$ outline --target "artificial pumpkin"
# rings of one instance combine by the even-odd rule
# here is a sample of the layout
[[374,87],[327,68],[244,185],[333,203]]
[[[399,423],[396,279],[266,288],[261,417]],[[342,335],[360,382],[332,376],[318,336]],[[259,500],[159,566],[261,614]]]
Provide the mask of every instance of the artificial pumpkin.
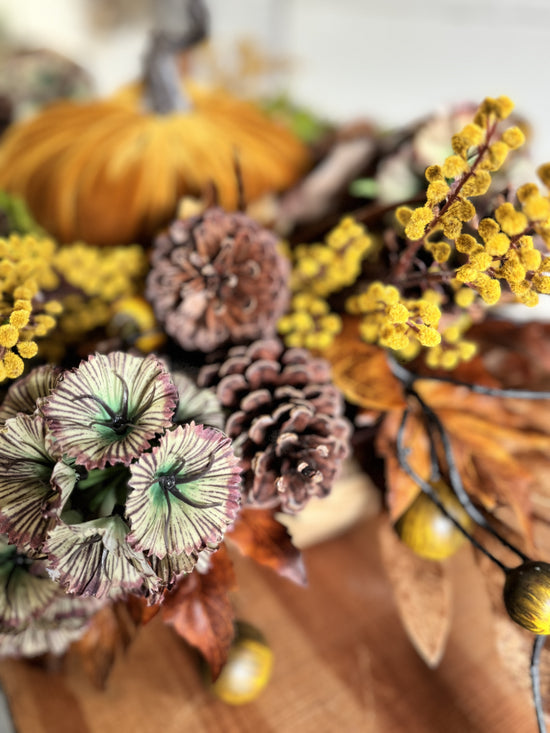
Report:
[[148,238],[174,216],[178,201],[184,195],[200,195],[213,184],[220,204],[227,209],[237,208],[239,201],[239,187],[242,182],[246,203],[268,192],[282,190],[293,184],[308,166],[308,149],[285,128],[273,121],[251,103],[236,98],[221,90],[208,90],[186,82],[185,93],[190,103],[189,110],[158,114],[145,110],[145,86],[136,82],[109,98],[84,104],[68,101],[52,105],[30,120],[13,126],[5,135],[0,146],[0,189],[22,196],[38,223],[61,242],[80,240],[95,244],[108,245],[141,241]]

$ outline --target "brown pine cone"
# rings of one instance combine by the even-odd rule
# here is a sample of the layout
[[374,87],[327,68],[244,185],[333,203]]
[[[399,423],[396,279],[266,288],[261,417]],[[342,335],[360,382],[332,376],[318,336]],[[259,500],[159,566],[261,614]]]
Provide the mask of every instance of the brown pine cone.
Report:
[[148,277],[146,295],[153,305],[157,318],[167,331],[184,349],[208,352],[223,344],[237,344],[275,333],[276,322],[286,309],[289,295],[288,287],[289,263],[278,249],[277,240],[273,234],[242,213],[228,213],[219,208],[211,208],[201,215],[174,221],[168,229],[157,237],[152,255],[152,269]]
[[258,507],[277,508],[288,513],[295,513],[302,509],[312,495],[320,497],[328,495],[341,462],[347,454],[351,429],[348,421],[342,417],[343,397],[331,381],[329,364],[325,360],[313,358],[308,351],[301,349],[286,349],[279,339],[257,341],[249,346],[238,346],[231,349],[224,363],[204,366],[199,373],[198,384],[215,388],[218,399],[230,414],[224,430],[233,440],[234,448],[243,465],[244,502]]

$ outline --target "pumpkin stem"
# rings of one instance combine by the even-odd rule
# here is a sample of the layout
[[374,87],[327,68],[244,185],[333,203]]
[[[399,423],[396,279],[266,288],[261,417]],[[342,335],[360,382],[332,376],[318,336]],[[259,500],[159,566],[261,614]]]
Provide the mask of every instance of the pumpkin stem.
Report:
[[178,56],[206,38],[209,30],[209,14],[202,0],[158,0],[155,4],[155,29],[152,34],[150,46],[145,57],[144,76],[149,106],[158,114],[166,114],[176,111],[184,111],[190,109],[190,103],[182,90],[181,80],[178,65]]

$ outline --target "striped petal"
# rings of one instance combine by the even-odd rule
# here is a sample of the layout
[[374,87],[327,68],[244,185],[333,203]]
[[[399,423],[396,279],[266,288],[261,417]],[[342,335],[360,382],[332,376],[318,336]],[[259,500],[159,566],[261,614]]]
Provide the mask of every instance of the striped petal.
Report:
[[183,553],[178,555],[166,555],[164,558],[160,559],[154,555],[149,556],[148,559],[152,568],[164,587],[169,587],[176,581],[179,576],[190,573],[194,570],[197,560],[197,552],[189,555]]
[[116,598],[129,591],[138,592],[143,589],[147,591],[155,591],[158,585],[158,578],[147,563],[143,554],[132,549],[125,540],[129,529],[120,517],[115,516],[74,525],[59,525],[52,532],[46,546],[51,565],[50,576],[69,592],[81,596],[93,596],[97,598]]
[[56,585],[52,583],[58,593],[53,600],[39,616],[22,626],[4,633],[0,632],[0,657],[31,657],[46,653],[59,655],[65,652],[71,643],[81,637],[85,631],[93,615],[101,606],[101,602],[93,598],[79,598],[66,593]]
[[72,468],[58,460],[52,454],[45,421],[42,417],[20,414],[8,420],[0,434],[0,532],[6,533],[10,541],[22,549],[41,549],[50,530],[57,523],[56,510],[62,507],[75,484],[76,474]]
[[32,415],[54,388],[59,380],[62,371],[60,368],[49,365],[44,365],[32,370],[27,376],[19,378],[10,386],[0,407],[0,424],[20,413]]
[[102,468],[107,464],[123,463],[127,465],[149,446],[152,439],[170,425],[178,393],[162,363],[153,355],[144,358],[121,352],[114,352],[108,355],[96,354],[91,356],[76,369],[64,374],[63,379],[49,397],[43,410],[53,435],[62,450],[88,469]]
[[9,632],[27,623],[33,618],[43,612],[59,591],[59,587],[48,578],[44,569],[41,565],[30,558],[18,552],[15,546],[0,541],[0,632]]
[[162,559],[167,555],[193,554],[209,546],[216,546],[222,541],[226,528],[235,519],[240,503],[240,467],[232,449],[231,440],[218,430],[191,423],[166,433],[151,453],[144,454],[130,468],[132,476],[129,482],[133,489],[128,498],[126,508],[132,531],[128,539],[136,548]]

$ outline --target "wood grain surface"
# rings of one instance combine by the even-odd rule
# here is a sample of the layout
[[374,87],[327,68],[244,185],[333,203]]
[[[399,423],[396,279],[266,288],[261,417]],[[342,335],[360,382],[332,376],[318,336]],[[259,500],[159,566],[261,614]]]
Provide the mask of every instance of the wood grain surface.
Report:
[[272,681],[255,703],[233,708],[214,699],[201,680],[195,654],[157,617],[141,633],[123,657],[118,660],[105,691],[95,690],[78,666],[70,661],[63,672],[48,672],[23,662],[8,661],[0,664],[0,680],[8,698],[17,733],[183,733],[329,733],[341,731],[383,733],[535,733],[536,725],[529,699],[497,664],[485,597],[467,547],[452,562],[455,601],[453,623],[445,656],[437,670],[429,670],[415,653],[401,627],[377,546],[377,518],[362,521],[342,536],[304,551],[310,586],[304,590],[242,558],[236,558],[240,589],[234,598],[239,616],[261,627],[276,654]]

